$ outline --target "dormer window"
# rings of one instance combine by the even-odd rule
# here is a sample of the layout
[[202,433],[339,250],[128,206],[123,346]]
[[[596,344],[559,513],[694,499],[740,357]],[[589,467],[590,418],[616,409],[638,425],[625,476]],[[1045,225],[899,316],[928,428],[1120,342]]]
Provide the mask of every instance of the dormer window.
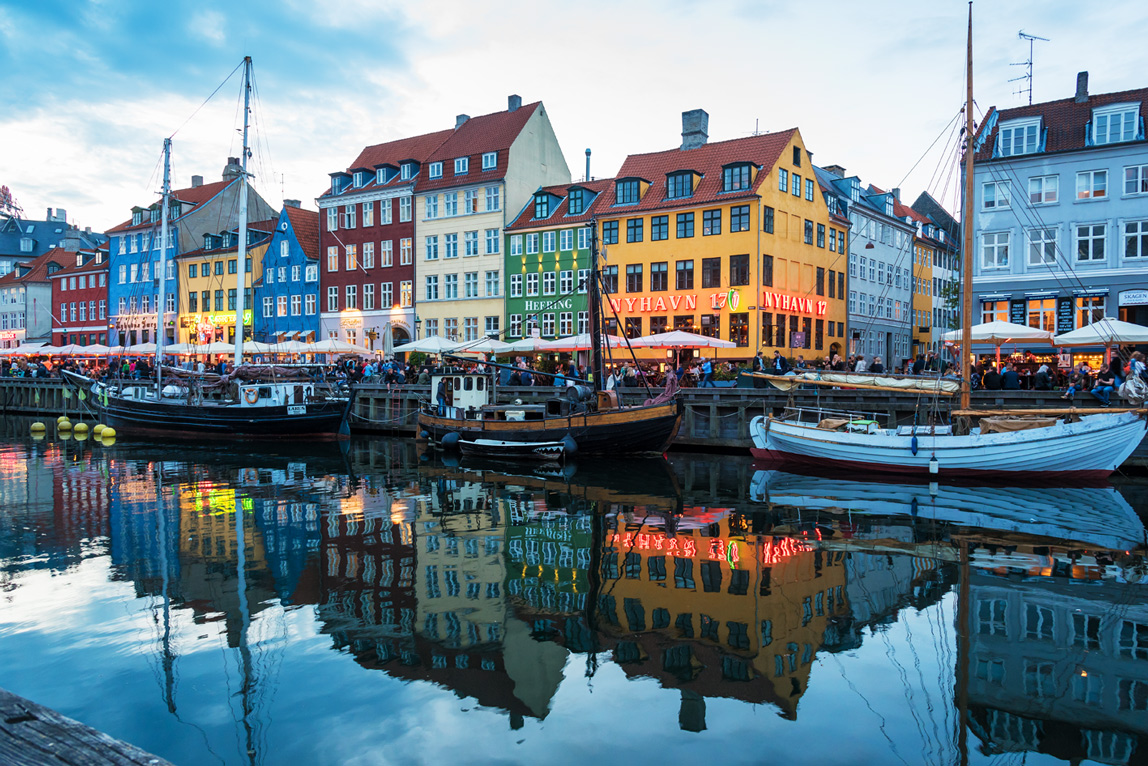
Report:
[[438,179],[442,177],[443,167],[443,162],[434,162],[429,165],[429,179]]
[[741,163],[730,165],[723,168],[723,180],[722,191],[726,192],[741,191],[750,189],[751,166],[747,163]]
[[83,265],[83,258],[82,254],[78,253],[77,252],[76,261],[76,266],[79,266],[78,267]]
[[353,184],[355,188],[359,188],[363,186],[365,181],[365,174],[361,171],[356,171],[353,176]]
[[487,152],[482,155],[482,171],[491,170],[496,168],[497,164],[497,152]]
[[32,239],[27,237],[25,237],[20,239],[20,252],[32,252],[34,243]]
[[153,208],[149,211],[150,217],[150,222],[156,222],[160,216],[160,212],[158,208]]
[[550,213],[550,195],[546,194],[538,194],[535,196],[534,211],[534,219],[543,219],[549,217]]
[[1101,145],[1127,142],[1135,140],[1139,137],[1139,121],[1138,116],[1139,104],[1116,104],[1093,110],[1093,118],[1091,128],[1092,145]]
[[638,180],[624,180],[616,182],[616,204],[621,205],[637,204],[639,200],[639,196],[640,188]]
[[469,160],[468,156],[454,159],[454,174],[455,176],[468,174]]
[[687,198],[692,196],[694,172],[689,171],[671,173],[667,179],[667,197],[671,199]]
[[173,220],[179,217],[181,209],[181,207],[177,202],[169,206],[169,220]]
[[585,210],[585,190],[578,188],[569,190],[568,215],[581,215]]
[[894,202],[892,196],[887,196],[885,202],[885,211],[886,215],[893,216],[894,212]]
[[142,211],[134,211],[132,218],[132,225],[139,225],[142,221]]
[[400,170],[400,176],[401,180],[410,180],[414,174],[415,163],[412,162],[402,163]]
[[996,156],[1004,157],[1035,153],[1039,150],[1041,121],[1039,117],[1030,119],[1016,120],[1001,123],[999,130]]

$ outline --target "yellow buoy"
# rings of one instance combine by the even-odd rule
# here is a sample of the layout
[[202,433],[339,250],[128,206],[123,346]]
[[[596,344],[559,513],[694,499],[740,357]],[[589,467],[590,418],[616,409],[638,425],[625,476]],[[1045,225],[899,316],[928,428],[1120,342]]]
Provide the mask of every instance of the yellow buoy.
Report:
[[32,432],[45,431],[45,424],[41,422],[37,421],[37,422],[32,423],[30,428]]
[[69,421],[65,420],[59,422],[57,427],[59,431],[63,432],[72,430],[72,425]]
[[67,441],[72,439],[72,435],[70,430],[61,430],[57,436],[60,441]]
[[110,446],[114,445],[116,441],[114,437],[109,437],[105,435],[100,439],[102,446]]
[[76,441],[79,442],[85,441],[89,438],[87,432],[75,431],[73,435]]
[[69,420],[68,416],[64,415],[62,415],[58,417],[57,422],[60,423],[69,421]]
[[114,439],[116,435],[115,429],[109,426],[107,426],[102,430],[101,434],[101,438],[107,439],[109,438]]
[[84,433],[86,434],[89,430],[89,426],[83,422],[78,422],[73,427],[73,432],[77,434]]
[[40,431],[33,431],[32,436],[33,440],[38,442],[45,440],[45,433]]
[[91,431],[94,436],[100,436],[103,431],[105,430],[106,426],[102,424],[97,424],[92,427]]

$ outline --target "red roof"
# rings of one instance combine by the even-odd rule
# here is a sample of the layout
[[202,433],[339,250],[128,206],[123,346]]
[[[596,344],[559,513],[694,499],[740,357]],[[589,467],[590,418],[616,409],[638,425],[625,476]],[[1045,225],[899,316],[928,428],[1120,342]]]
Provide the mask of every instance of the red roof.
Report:
[[[228,179],[199,186],[172,191],[170,197],[190,207],[182,211],[181,217],[214,197],[236,179]],[[129,218],[128,220],[108,230],[108,234],[137,229],[144,229],[154,227],[158,223],[148,220],[134,226]]]
[[[793,128],[780,132],[710,143],[688,150],[677,149],[647,154],[629,155],[617,174],[617,178],[637,177],[649,181],[651,185],[638,204],[614,207],[616,199],[616,186],[612,183],[599,200],[597,210],[599,215],[624,215],[628,213],[656,209],[718,203],[750,194],[763,183],[782,153],[798,131]],[[722,167],[735,162],[751,162],[760,167],[752,188],[742,193],[722,193]],[[666,175],[678,170],[693,170],[703,175],[691,197],[667,199]]]
[[[0,287],[11,285],[33,282],[48,283],[48,265],[54,263],[64,268],[68,263],[75,263],[75,253],[56,247],[37,258],[31,261],[19,262],[16,269],[0,278]],[[23,276],[18,276],[19,268],[28,266],[32,269]]]
[[[999,110],[993,107],[982,121],[981,127],[987,124],[994,111],[998,113],[996,122],[977,152],[976,162],[991,161],[1000,123],[1022,118],[1038,116],[1042,117],[1042,127],[1047,129],[1046,145],[1043,154],[1049,154],[1091,148],[1085,146],[1085,127],[1092,119],[1092,109],[1114,104],[1139,102],[1139,116],[1141,121],[1145,120],[1148,88],[1138,89],[1090,96],[1084,103],[1078,103],[1072,98]],[[977,137],[982,132],[978,128]]]
[[[589,222],[598,211],[605,192],[612,187],[614,179],[598,179],[588,182],[581,182],[545,187],[538,190],[550,193],[560,199],[560,203],[552,208],[550,215],[546,219],[534,220],[534,195],[530,197],[526,206],[516,219],[506,228],[511,229],[527,229],[552,226],[564,226]],[[582,188],[595,193],[595,198],[585,208],[582,215],[568,216],[569,189]]]
[[[507,170],[510,147],[536,110],[542,109],[541,101],[523,105],[513,111],[506,111],[470,118],[460,126],[427,158],[426,163],[443,161],[443,172],[441,178],[431,179],[425,166],[419,175],[416,188],[419,192],[502,179]],[[454,159],[469,157],[468,173],[461,176],[454,176]],[[497,151],[497,162],[494,168],[482,170],[481,154]]]
[[[76,252],[68,253],[71,258],[68,265],[53,274],[51,278],[61,277],[92,272],[104,271],[109,269],[109,260],[107,252],[105,250],[102,263],[97,263],[95,257],[91,257],[81,266],[77,266],[75,262]],[[91,251],[83,251],[90,255]]]
[[444,130],[418,136],[406,138],[366,147],[360,153],[353,163],[348,168],[348,172],[358,168],[374,168],[378,165],[389,164],[398,167],[402,160],[412,160],[422,163],[449,138],[453,135],[454,130]]
[[318,261],[320,254],[320,216],[318,212],[295,207],[288,206],[283,209],[290,222],[298,242],[306,257]]

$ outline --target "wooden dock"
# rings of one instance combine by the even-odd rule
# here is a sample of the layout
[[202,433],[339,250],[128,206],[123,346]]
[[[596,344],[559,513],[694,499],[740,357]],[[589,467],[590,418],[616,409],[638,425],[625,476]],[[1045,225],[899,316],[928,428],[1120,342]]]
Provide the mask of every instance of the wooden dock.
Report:
[[171,766],[170,762],[110,736],[0,688],[0,763],[18,766]]

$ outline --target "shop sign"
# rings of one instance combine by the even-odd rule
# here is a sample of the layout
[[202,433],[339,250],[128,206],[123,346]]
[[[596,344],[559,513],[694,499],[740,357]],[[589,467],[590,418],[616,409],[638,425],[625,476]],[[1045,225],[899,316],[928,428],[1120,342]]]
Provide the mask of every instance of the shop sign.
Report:
[[[626,550],[652,551],[678,557],[693,558],[699,555],[698,541],[690,537],[671,537],[662,533],[637,533],[627,532],[622,534],[614,533],[608,537],[608,544]],[[740,557],[736,541],[730,541],[720,538],[704,538],[701,555],[711,560],[723,560],[733,564],[739,561]]]
[[1057,334],[1061,334],[1069,332],[1075,329],[1075,313],[1074,300],[1070,297],[1059,297],[1057,300],[1057,309],[1056,318]]
[[17,335],[16,331],[6,331],[4,332],[0,332],[0,340],[11,340],[16,339]]
[[570,310],[574,308],[572,298],[567,298],[551,301],[538,301],[526,300],[524,310],[528,312],[550,310],[558,310],[563,309]]
[[1142,289],[1134,289],[1132,290],[1124,290],[1119,293],[1118,300],[1119,306],[1131,306],[1148,305],[1148,290]]
[[345,328],[349,327],[354,328],[361,327],[363,323],[362,316],[351,316],[349,317],[340,317],[340,326]]
[[731,312],[737,310],[740,304],[740,294],[736,289],[731,289],[726,293],[713,293],[710,297],[711,309],[718,310],[728,307]]
[[[199,325],[208,324],[216,327],[220,327],[226,325],[234,325],[236,320],[236,314],[233,312],[229,313],[207,314],[197,314],[192,316],[192,325]],[[243,324],[248,327],[252,324],[253,315],[251,310],[245,310],[243,313]]]
[[761,305],[762,310],[771,309],[794,313],[801,313],[823,316],[827,313],[827,301],[821,300],[815,300],[807,297],[793,296],[783,293],[767,292],[763,291]]
[[633,313],[665,312],[669,310],[681,310],[692,311],[697,309],[697,296],[698,295],[678,295],[651,297],[616,299],[610,298],[611,306],[616,313],[622,312],[622,305],[625,304],[625,312]]
[[1010,300],[1009,317],[1009,321],[1015,324],[1027,325],[1027,302],[1024,300]]

